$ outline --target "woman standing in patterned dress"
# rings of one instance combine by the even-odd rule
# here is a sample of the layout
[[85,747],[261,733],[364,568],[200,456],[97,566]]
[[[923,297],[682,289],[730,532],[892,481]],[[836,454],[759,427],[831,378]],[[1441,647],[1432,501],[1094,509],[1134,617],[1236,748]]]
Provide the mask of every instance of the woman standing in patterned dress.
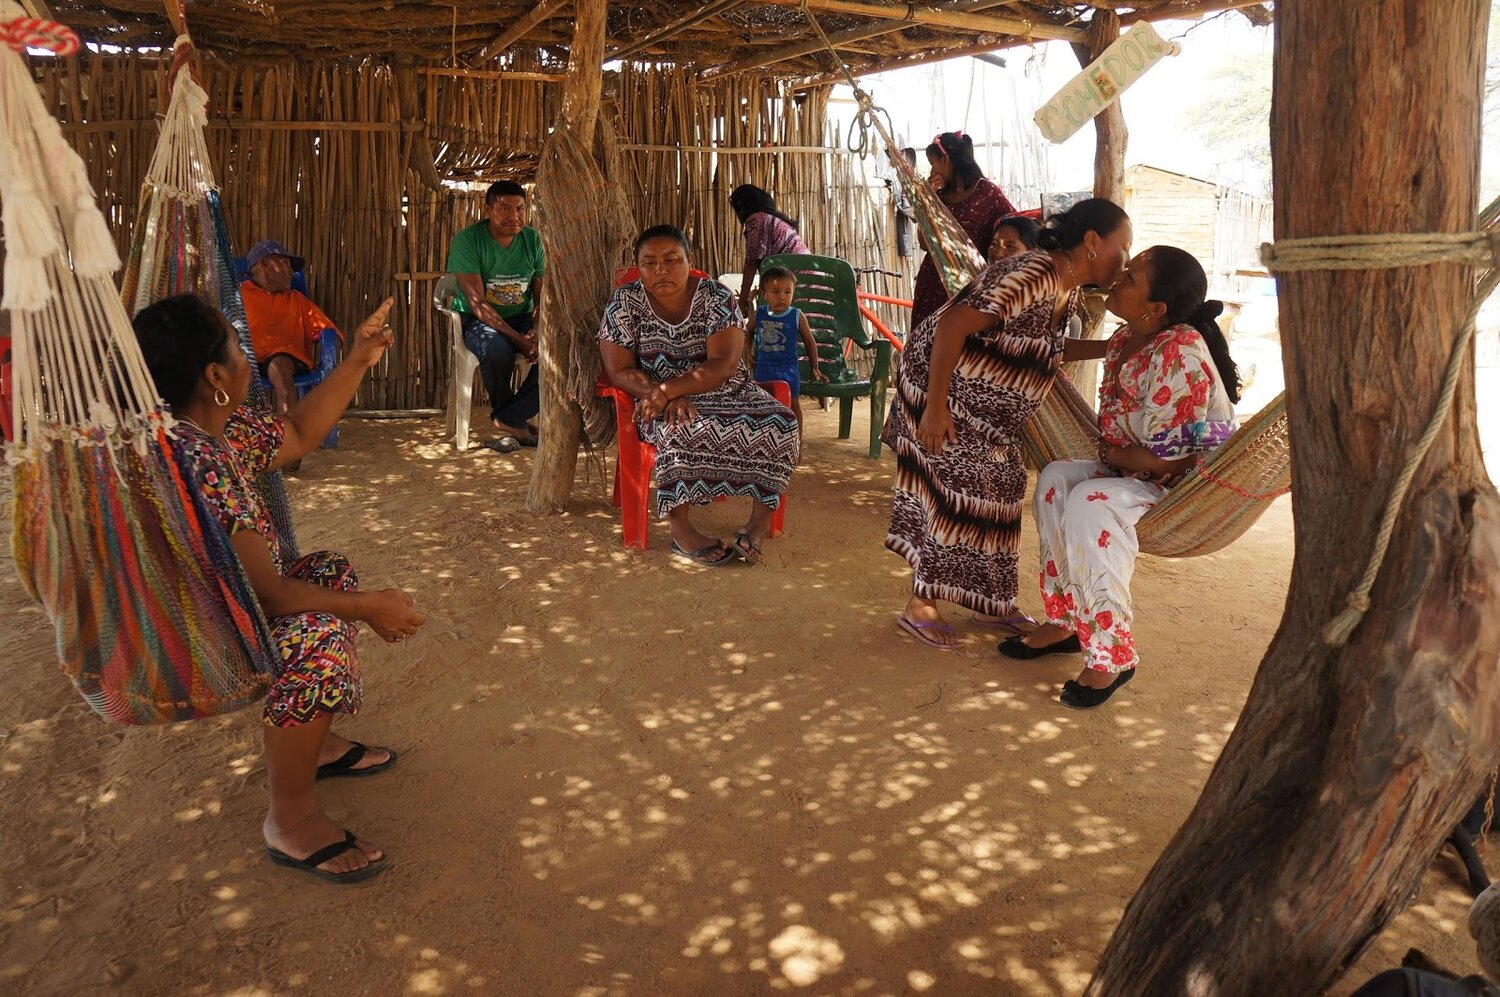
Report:
[[350,741],[330,732],[334,713],[355,714],[362,699],[362,683],[355,653],[356,623],[363,621],[387,642],[401,641],[425,622],[410,596],[398,589],[359,591],[354,569],[343,556],[323,550],[291,561],[253,484],[255,474],[293,462],[317,447],[345,410],[367,370],[380,360],[392,337],[385,320],[394,300],[388,298],[358,329],[345,360],[288,412],[279,417],[245,406],[253,371],[228,322],[204,298],[182,294],[148,306],[132,322],[156,387],[177,422],[174,430],[195,470],[195,484],[225,530],[268,623],[280,665],[264,710],[265,759],[270,800],[262,834],[271,860],[337,883],[360,882],[380,873],[388,864],[383,851],[339,827],[321,809],[315,781],[332,776],[369,776],[391,767],[396,753]]
[[1099,412],[1100,460],[1055,460],[1040,472],[1033,501],[1041,558],[1040,585],[1048,622],[1026,636],[1009,638],[998,646],[1002,655],[1024,659],[1055,653],[1084,653],[1083,671],[1063,686],[1060,703],[1075,709],[1096,708],[1133,677],[1138,659],[1132,628],[1130,582],[1139,548],[1135,525],[1207,453],[1226,442],[1237,427],[1233,405],[1239,400],[1240,377],[1216,320],[1223,303],[1206,299],[1208,282],[1201,264],[1185,250],[1158,245],[1138,255],[1112,287],[1107,307],[1127,320],[1103,346],[1106,351]]
[[[640,279],[617,289],[603,313],[599,336],[603,365],[612,385],[636,397],[636,416],[642,440],[656,448],[657,514],[670,522],[674,553],[702,565],[719,566],[738,556],[752,564],[760,564],[773,510],[779,506],[798,456],[800,441],[795,415],[752,381],[743,360],[745,323],[729,290],[715,281],[691,275],[690,248],[685,234],[671,225],[647,228],[635,243]],[[752,498],[750,515],[731,545],[698,531],[689,518],[690,507],[733,495]]]
[[760,265],[765,258],[780,254],[808,254],[809,250],[798,233],[797,221],[780,210],[770,192],[751,184],[741,184],[730,193],[729,202],[743,226],[746,255],[738,307],[747,315],[753,314],[751,303]]
[[1082,341],[1065,339],[1065,330],[1078,305],[1078,287],[1112,284],[1128,258],[1132,227],[1123,210],[1105,199],[1089,199],[1053,219],[1038,237],[1039,250],[991,264],[945,308],[916,328],[905,347],[892,407],[883,438],[897,456],[895,491],[886,546],[912,564],[912,595],[896,621],[909,634],[934,648],[951,649],[959,640],[935,605],[941,598],[974,612],[976,622],[994,626],[1015,614],[1021,508],[1027,481],[1019,446],[1020,430],[1046,397],[1062,361],[1100,355]]
[[[998,185],[985,178],[974,157],[972,139],[961,132],[945,132],[935,137],[925,151],[931,168],[929,183],[937,188],[944,202],[968,235],[971,242],[983,255],[992,248],[995,232],[1000,220],[1015,213],[1015,208]],[[924,258],[918,272],[914,288],[911,326],[914,330],[949,299],[930,252]]]

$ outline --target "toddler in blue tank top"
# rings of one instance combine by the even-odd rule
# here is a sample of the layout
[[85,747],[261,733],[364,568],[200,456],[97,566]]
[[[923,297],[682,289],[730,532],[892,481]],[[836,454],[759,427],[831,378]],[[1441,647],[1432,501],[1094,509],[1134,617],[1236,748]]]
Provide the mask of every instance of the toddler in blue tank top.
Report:
[[762,274],[760,288],[764,303],[760,305],[750,323],[747,337],[754,350],[754,377],[757,382],[777,380],[787,382],[791,386],[792,408],[801,430],[803,419],[799,396],[801,381],[797,344],[800,339],[804,345],[812,379],[818,381],[827,380],[816,362],[818,355],[817,344],[805,315],[792,305],[795,296],[796,278],[792,272],[780,267],[770,267]]

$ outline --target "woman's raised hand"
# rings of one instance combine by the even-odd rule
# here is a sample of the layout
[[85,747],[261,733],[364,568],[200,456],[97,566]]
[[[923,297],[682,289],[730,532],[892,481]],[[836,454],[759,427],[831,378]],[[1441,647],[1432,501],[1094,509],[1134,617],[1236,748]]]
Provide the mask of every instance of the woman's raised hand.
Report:
[[935,456],[941,454],[946,443],[957,443],[959,438],[950,412],[948,407],[929,404],[916,430],[917,441],[924,451]]
[[394,342],[394,336],[386,320],[395,302],[393,297],[387,297],[358,327],[349,351],[349,360],[359,365],[361,369],[367,370],[379,362],[385,351]]

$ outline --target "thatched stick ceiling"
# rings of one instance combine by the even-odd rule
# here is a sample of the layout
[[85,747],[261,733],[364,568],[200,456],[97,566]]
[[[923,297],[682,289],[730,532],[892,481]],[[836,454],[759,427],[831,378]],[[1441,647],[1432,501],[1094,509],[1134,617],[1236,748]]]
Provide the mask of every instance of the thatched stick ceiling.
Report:
[[[519,63],[527,68],[560,67],[572,34],[572,4],[566,0],[183,0],[189,26],[200,47],[236,54],[405,58],[484,69]],[[1093,9],[1117,9],[1125,24],[1239,8],[1258,21],[1269,16],[1269,0],[948,0],[899,4],[889,0],[805,0],[856,72],[903,61],[1002,48],[1050,38],[1077,40]],[[609,4],[607,56],[698,65],[707,77],[753,68],[791,77],[825,74],[833,65],[811,31],[800,0],[711,0],[705,3],[651,1]],[[80,32],[86,41],[133,47],[168,45],[174,36],[162,0],[29,0]]]

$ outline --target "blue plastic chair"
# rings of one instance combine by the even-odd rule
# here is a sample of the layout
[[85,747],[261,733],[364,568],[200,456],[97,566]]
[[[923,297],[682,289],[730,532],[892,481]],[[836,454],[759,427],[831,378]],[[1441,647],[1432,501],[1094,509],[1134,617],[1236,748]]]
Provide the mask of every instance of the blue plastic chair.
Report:
[[[327,327],[320,332],[317,365],[308,372],[294,375],[293,382],[300,398],[317,385],[334,369],[338,360],[339,339],[335,328]],[[321,444],[321,448],[334,449],[338,447],[339,433],[337,422]],[[292,274],[291,288],[306,296],[307,288],[304,274],[299,271]],[[250,279],[245,257],[236,257],[234,261],[237,273],[242,280]],[[265,391],[270,392],[271,388],[269,381],[262,377],[261,384]]]

